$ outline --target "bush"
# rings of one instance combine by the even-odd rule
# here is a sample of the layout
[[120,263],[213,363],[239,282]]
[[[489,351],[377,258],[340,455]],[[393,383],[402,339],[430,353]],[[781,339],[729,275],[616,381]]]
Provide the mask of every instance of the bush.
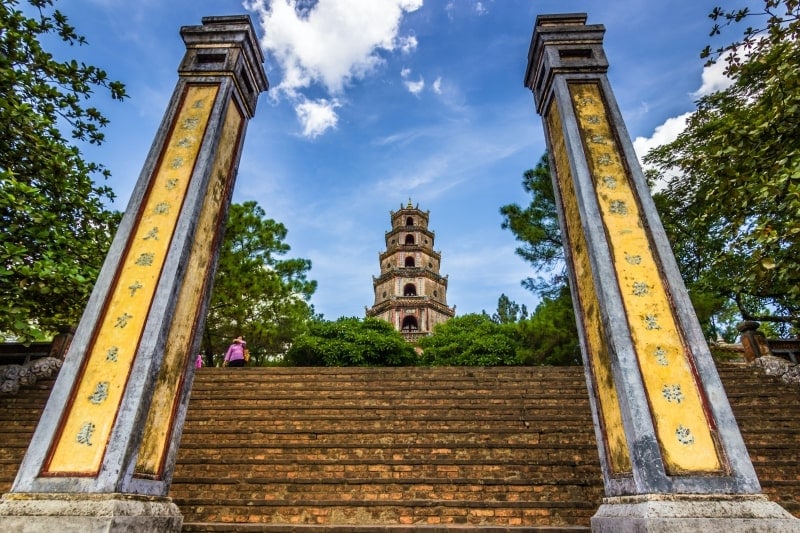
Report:
[[373,318],[360,319],[356,318],[341,318],[333,322],[321,320],[312,323],[307,333],[298,337],[286,355],[286,363],[290,366],[400,366],[413,365],[418,362],[416,354],[412,346],[387,322]]
[[423,338],[418,342],[423,351],[421,362],[428,365],[485,366],[519,365],[521,361],[518,355],[520,346],[516,334],[516,323],[501,324],[494,322],[487,314],[467,314],[437,325],[432,336]]

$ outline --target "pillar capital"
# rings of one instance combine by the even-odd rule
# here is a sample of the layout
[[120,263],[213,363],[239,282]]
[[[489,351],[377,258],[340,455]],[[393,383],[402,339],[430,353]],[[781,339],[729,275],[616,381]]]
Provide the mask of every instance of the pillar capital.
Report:
[[249,16],[244,15],[224,16],[202,17],[202,25],[181,27],[180,32],[186,46],[186,51],[178,70],[180,76],[201,81],[221,76],[232,76],[236,82],[237,95],[242,102],[250,118],[254,116],[258,95],[268,89],[269,83],[263,68],[264,56],[258,44],[256,33]]
[[583,74],[588,73],[601,74],[607,72],[608,64],[603,47],[605,28],[602,24],[586,25],[587,16],[584,12],[572,14],[547,14],[537,16],[528,56],[528,63],[524,80],[525,86],[533,92],[538,113],[542,114],[545,98],[550,92],[554,74]]

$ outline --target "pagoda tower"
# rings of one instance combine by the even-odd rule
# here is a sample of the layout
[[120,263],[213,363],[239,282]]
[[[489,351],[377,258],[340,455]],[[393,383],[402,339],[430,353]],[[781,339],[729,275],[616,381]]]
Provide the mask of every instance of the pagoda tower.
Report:
[[386,250],[379,254],[380,276],[373,278],[375,298],[373,306],[366,310],[367,317],[375,317],[389,322],[409,341],[431,334],[435,325],[447,321],[455,315],[455,307],[448,307],[446,299],[448,277],[440,275],[441,254],[433,250],[434,233],[428,229],[429,211],[422,212],[418,206],[412,206],[410,198],[408,204],[397,211],[390,211],[392,229],[385,233]]

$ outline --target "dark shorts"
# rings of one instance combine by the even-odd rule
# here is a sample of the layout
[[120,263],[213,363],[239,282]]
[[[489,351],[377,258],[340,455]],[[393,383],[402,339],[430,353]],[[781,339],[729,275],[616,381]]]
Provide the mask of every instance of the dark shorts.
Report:
[[232,360],[228,362],[228,366],[231,367],[244,367],[245,365],[245,360],[243,359],[239,359],[237,360]]

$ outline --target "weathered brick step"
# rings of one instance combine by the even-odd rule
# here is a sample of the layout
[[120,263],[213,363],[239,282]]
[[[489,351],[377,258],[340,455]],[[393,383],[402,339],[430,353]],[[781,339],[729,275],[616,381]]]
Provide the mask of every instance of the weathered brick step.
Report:
[[291,445],[298,443],[315,443],[319,445],[360,444],[377,442],[396,447],[409,445],[433,443],[443,446],[453,445],[464,442],[469,443],[481,443],[491,446],[502,446],[506,444],[524,444],[529,446],[547,444],[594,445],[594,435],[589,432],[577,433],[566,432],[558,433],[551,433],[544,431],[511,431],[498,429],[491,433],[477,433],[470,428],[438,428],[432,427],[410,431],[407,427],[397,428],[396,432],[363,428],[356,432],[341,428],[306,430],[298,433],[291,429],[287,429],[280,432],[257,432],[247,433],[240,429],[227,429],[223,426],[212,431],[204,431],[201,435],[194,437],[191,432],[184,431],[184,439],[181,445],[190,446],[192,442],[198,442],[212,448],[216,446],[213,440],[224,440],[228,445],[236,447],[248,447],[256,445],[267,446],[278,444]]
[[245,370],[211,369],[201,369],[196,375],[202,390],[213,390],[212,384],[221,382],[236,384],[249,382],[255,386],[263,386],[265,382],[280,383],[282,389],[307,388],[313,384],[317,384],[322,387],[329,387],[345,382],[358,389],[374,388],[377,382],[395,383],[402,388],[421,388],[432,386],[437,388],[450,387],[473,387],[477,386],[496,388],[503,386],[545,386],[549,384],[585,384],[585,377],[583,373],[561,374],[556,373],[528,374],[523,371],[518,374],[513,374],[508,370],[499,375],[485,375],[480,371],[474,376],[467,376],[441,373],[441,368],[435,369],[421,367],[414,375],[402,370],[391,374],[369,373],[359,373],[356,368],[338,375],[322,374],[305,374],[293,371],[278,373],[266,368],[254,368]]
[[[273,424],[263,423],[249,427],[250,431],[257,431],[264,434],[295,432],[309,435],[311,439],[316,439],[321,434],[347,434],[353,432],[360,432],[346,438],[345,442],[363,442],[361,436],[369,434],[370,438],[397,433],[415,432],[419,433],[451,435],[462,433],[480,434],[505,433],[507,437],[528,442],[538,442],[539,438],[560,442],[584,442],[592,433],[585,431],[577,432],[551,432],[544,428],[538,431],[534,424],[527,428],[521,421],[502,423],[498,422],[494,427],[476,421],[411,421],[399,422],[388,419],[357,423],[355,422],[338,424],[334,421],[277,421]],[[226,438],[247,441],[253,439],[245,432],[248,428],[233,428],[221,423],[205,425],[202,432],[210,435],[217,434],[225,434]]]
[[800,400],[800,396],[796,396],[792,398],[777,396],[772,397],[763,397],[759,398],[747,397],[742,397],[734,400],[736,403],[736,408],[734,414],[738,411],[746,412],[750,409],[757,409],[760,411],[772,408],[776,411],[780,411],[781,407],[785,410],[788,405],[797,405]]
[[218,396],[193,394],[191,400],[200,408],[223,405],[238,406],[240,401],[252,406],[285,405],[292,406],[296,405],[305,406],[313,405],[344,406],[371,405],[383,406],[444,405],[463,405],[479,407],[508,405],[532,407],[539,405],[562,405],[566,403],[589,406],[589,398],[585,392],[559,390],[555,389],[532,392],[522,390],[516,391],[506,389],[503,393],[478,392],[474,390],[456,391],[354,391],[340,390],[335,392],[313,391],[290,392],[273,390],[262,394],[235,388],[231,388],[224,394]]
[[[362,434],[327,432],[313,432],[297,433],[289,431],[279,433],[255,431],[251,433],[245,433],[241,430],[219,428],[214,431],[193,432],[192,430],[184,430],[181,448],[191,446],[195,443],[202,446],[219,446],[218,442],[223,441],[229,446],[236,448],[255,446],[293,446],[306,443],[322,446],[335,446],[345,444],[388,444],[395,447],[432,444],[443,446],[467,443],[494,446],[515,444],[532,446],[543,443],[542,434],[537,432],[522,433],[518,431],[498,432],[490,434],[479,434],[470,430],[426,431]],[[560,445],[561,439],[545,437],[544,441]],[[582,444],[575,442],[572,446],[596,446],[592,440],[592,444]]]
[[343,427],[332,424],[329,428],[309,422],[304,428],[289,427],[279,428],[248,427],[234,428],[223,425],[218,426],[208,425],[199,430],[195,428],[184,428],[184,441],[187,445],[199,441],[211,445],[216,437],[238,446],[249,446],[259,442],[263,445],[284,443],[288,446],[303,442],[333,445],[344,443],[356,444],[377,443],[398,446],[413,444],[437,443],[443,446],[461,442],[481,442],[489,446],[501,446],[507,443],[534,444],[589,444],[594,442],[594,435],[587,431],[549,431],[532,429],[495,427],[487,429],[482,427],[476,435],[475,427],[440,424],[421,424],[415,429],[408,424],[392,427],[385,425]]
[[[360,464],[352,461],[308,463],[278,462],[223,462],[221,466],[183,463],[175,472],[173,492],[180,491],[183,484],[223,483],[228,479],[245,485],[267,483],[299,483],[325,480],[351,485],[368,482],[402,482],[411,486],[424,485],[435,479],[439,482],[466,479],[476,480],[477,484],[506,483],[516,479],[525,485],[542,484],[572,484],[579,480],[580,485],[601,486],[601,476],[599,466],[586,463],[572,463],[554,458],[539,465],[489,463],[485,465],[435,461],[425,463],[412,461],[403,463],[366,461]],[[189,490],[199,490],[196,486]]]
[[[225,484],[213,479],[201,479],[203,495],[225,494],[227,502],[244,499],[275,500],[289,506],[299,500],[338,500],[356,504],[362,501],[386,500],[390,501],[413,500],[459,500],[463,501],[478,500],[485,502],[544,502],[567,499],[591,499],[599,504],[603,486],[594,479],[574,479],[551,483],[538,483],[529,481],[480,479],[458,480],[422,479],[419,483],[407,484],[389,479],[360,480],[356,479],[332,480],[294,478],[289,482],[282,483],[268,479],[252,479],[247,483],[237,482]],[[180,484],[176,484],[171,492],[173,500],[196,497],[197,490],[187,486],[188,491],[182,492]]]
[[250,406],[260,407],[273,405],[278,406],[312,406],[316,405],[339,406],[397,406],[407,407],[420,405],[431,406],[445,406],[449,405],[475,408],[501,406],[512,406],[533,408],[539,405],[553,406],[557,405],[564,406],[566,401],[572,405],[585,405],[588,411],[589,401],[587,394],[556,390],[531,393],[523,391],[507,391],[503,393],[487,393],[480,395],[471,390],[457,394],[450,391],[411,392],[401,391],[378,391],[367,393],[355,391],[349,393],[345,390],[328,393],[322,391],[301,393],[285,393],[278,391],[262,395],[249,391],[230,389],[223,395],[216,397],[205,395],[192,395],[192,401],[201,409],[223,405]]
[[262,461],[252,460],[242,457],[225,457],[213,462],[193,462],[181,460],[175,475],[175,482],[201,478],[213,481],[233,477],[231,471],[239,474],[242,470],[246,470],[240,479],[241,483],[250,483],[253,478],[268,479],[277,482],[305,478],[319,480],[320,476],[345,480],[401,479],[409,483],[424,483],[427,478],[450,479],[484,479],[488,480],[507,479],[558,481],[570,480],[589,475],[599,484],[600,466],[586,461],[552,456],[539,461],[510,460],[502,461],[495,459],[486,461],[433,458],[427,460],[378,460],[373,458],[332,460],[328,459],[317,460],[269,459]]
[[383,460],[406,461],[420,460],[431,461],[444,456],[451,461],[465,459],[474,461],[477,456],[488,454],[494,459],[481,459],[481,464],[490,464],[494,462],[507,462],[510,457],[540,464],[548,464],[545,455],[555,454],[564,460],[585,462],[589,464],[597,464],[596,458],[587,452],[597,449],[593,441],[582,444],[575,443],[568,451],[558,442],[545,443],[465,442],[457,441],[447,444],[440,441],[406,445],[393,442],[382,444],[374,440],[364,443],[331,442],[327,444],[314,441],[268,444],[258,440],[246,446],[230,442],[209,444],[207,440],[198,440],[181,442],[178,460],[181,465],[198,460],[217,460],[223,457],[230,457],[234,460],[248,460],[244,457],[253,457],[260,461],[274,462],[289,459],[296,462],[333,460],[344,461],[351,459],[366,461],[372,458]]
[[412,532],[431,533],[456,533],[460,531],[478,531],[485,533],[581,533],[592,531],[589,526],[495,526],[481,525],[479,529],[468,526],[449,525],[445,526],[438,526],[419,524],[405,526],[401,525],[344,525],[288,524],[263,524],[241,523],[228,524],[213,522],[184,522],[182,531],[189,533],[207,532],[212,533],[318,533],[322,532],[329,533],[408,533]]
[[568,388],[585,386],[585,378],[582,374],[569,376],[550,375],[532,376],[523,374],[511,377],[508,373],[503,377],[494,378],[490,376],[466,377],[438,375],[432,370],[417,377],[400,374],[389,376],[374,374],[361,377],[355,374],[345,374],[340,376],[308,375],[289,373],[282,375],[277,375],[267,369],[255,369],[248,373],[218,369],[206,371],[200,370],[195,376],[198,381],[198,390],[214,392],[214,384],[218,386],[222,382],[236,386],[248,384],[256,388],[267,389],[269,384],[279,384],[281,390],[302,390],[313,388],[334,389],[342,383],[346,383],[355,390],[368,390],[375,389],[378,383],[391,383],[401,390],[448,389],[464,389],[475,388],[501,391],[505,388],[539,388],[551,386],[564,386]]
[[203,391],[193,391],[192,400],[201,404],[225,402],[229,403],[234,400],[249,400],[262,402],[299,401],[304,402],[326,400],[331,401],[358,402],[367,400],[391,402],[431,400],[436,401],[445,401],[461,400],[482,403],[492,402],[500,404],[507,403],[511,400],[527,402],[561,398],[588,403],[588,397],[585,388],[566,389],[555,385],[534,389],[505,387],[500,391],[483,390],[474,388],[452,389],[433,388],[429,389],[406,389],[394,388],[349,390],[340,384],[338,389],[280,390],[278,384],[272,384],[267,391],[248,390],[245,386],[226,386],[224,391],[207,392]]
[[344,408],[336,406],[330,408],[274,409],[269,407],[259,408],[247,408],[237,404],[236,411],[223,408],[219,409],[193,410],[187,416],[187,424],[210,419],[216,423],[235,423],[243,421],[261,425],[278,424],[290,421],[299,421],[312,419],[327,422],[349,421],[361,423],[376,420],[393,420],[400,423],[428,420],[433,422],[448,421],[458,422],[465,421],[483,422],[487,421],[501,423],[511,421],[517,422],[522,421],[548,423],[554,425],[561,422],[586,424],[592,420],[587,408],[584,414],[578,405],[568,416],[564,416],[564,408],[556,406],[537,409],[504,408],[464,409],[448,407],[363,407],[352,407]]
[[[373,420],[384,420],[390,416],[396,420],[413,421],[428,419],[434,422],[446,420],[507,421],[518,422],[522,421],[546,423],[554,417],[563,418],[564,423],[583,426],[592,420],[589,411],[577,407],[569,409],[563,406],[543,407],[539,409],[523,409],[505,408],[496,410],[486,407],[482,410],[431,407],[424,410],[417,408],[386,407],[340,408],[335,406],[330,409],[325,408],[296,410],[287,409],[278,411],[285,416],[279,417],[266,406],[262,408],[256,407],[242,408],[238,406],[234,409],[215,409],[199,410],[191,409],[187,414],[186,421],[190,424],[204,420],[234,424],[245,422],[258,425],[277,423],[287,420],[286,416],[297,415],[298,421],[308,417],[308,413],[318,412],[320,420],[338,420],[350,417],[366,421]],[[429,412],[431,417],[423,416]],[[496,416],[490,415],[496,412]]]
[[[464,394],[471,393],[477,396],[504,396],[510,393],[532,395],[562,391],[569,394],[587,396],[585,382],[566,383],[559,381],[551,381],[544,383],[485,383],[465,382],[457,384],[447,384],[426,382],[412,383],[395,383],[387,380],[391,387],[380,388],[373,382],[359,384],[345,381],[326,383],[295,383],[272,381],[266,376],[254,376],[255,381],[247,381],[225,382],[225,387],[208,387],[201,383],[194,387],[192,393],[194,397],[227,398],[230,392],[251,390],[257,397],[277,395],[302,395],[311,392],[318,394],[331,394],[339,398],[349,392],[360,395],[390,396]],[[343,389],[342,383],[347,383],[347,388]]]
[[381,500],[378,496],[374,501],[350,501],[337,498],[325,501],[310,499],[297,500],[288,505],[283,502],[261,498],[237,500],[227,500],[222,506],[216,497],[203,498],[176,498],[175,502],[181,508],[186,523],[201,521],[215,522],[225,520],[232,522],[270,522],[280,524],[317,524],[328,523],[342,526],[349,524],[395,524],[418,525],[427,524],[511,526],[523,523],[527,525],[557,525],[580,524],[587,525],[599,502],[591,502],[580,499],[569,501],[496,502],[477,500],[417,500],[407,499],[392,501]]
[[405,367],[278,367],[262,368],[256,367],[234,368],[217,368],[203,367],[197,374],[221,372],[231,376],[246,376],[250,374],[267,374],[272,377],[293,380],[297,377],[320,379],[343,379],[368,381],[377,378],[412,380],[417,379],[445,379],[452,378],[485,380],[515,380],[536,378],[543,379],[557,379],[561,377],[584,377],[584,372],[582,366],[545,367],[527,366],[511,367],[487,367],[447,366],[430,367],[420,366],[407,366]]

